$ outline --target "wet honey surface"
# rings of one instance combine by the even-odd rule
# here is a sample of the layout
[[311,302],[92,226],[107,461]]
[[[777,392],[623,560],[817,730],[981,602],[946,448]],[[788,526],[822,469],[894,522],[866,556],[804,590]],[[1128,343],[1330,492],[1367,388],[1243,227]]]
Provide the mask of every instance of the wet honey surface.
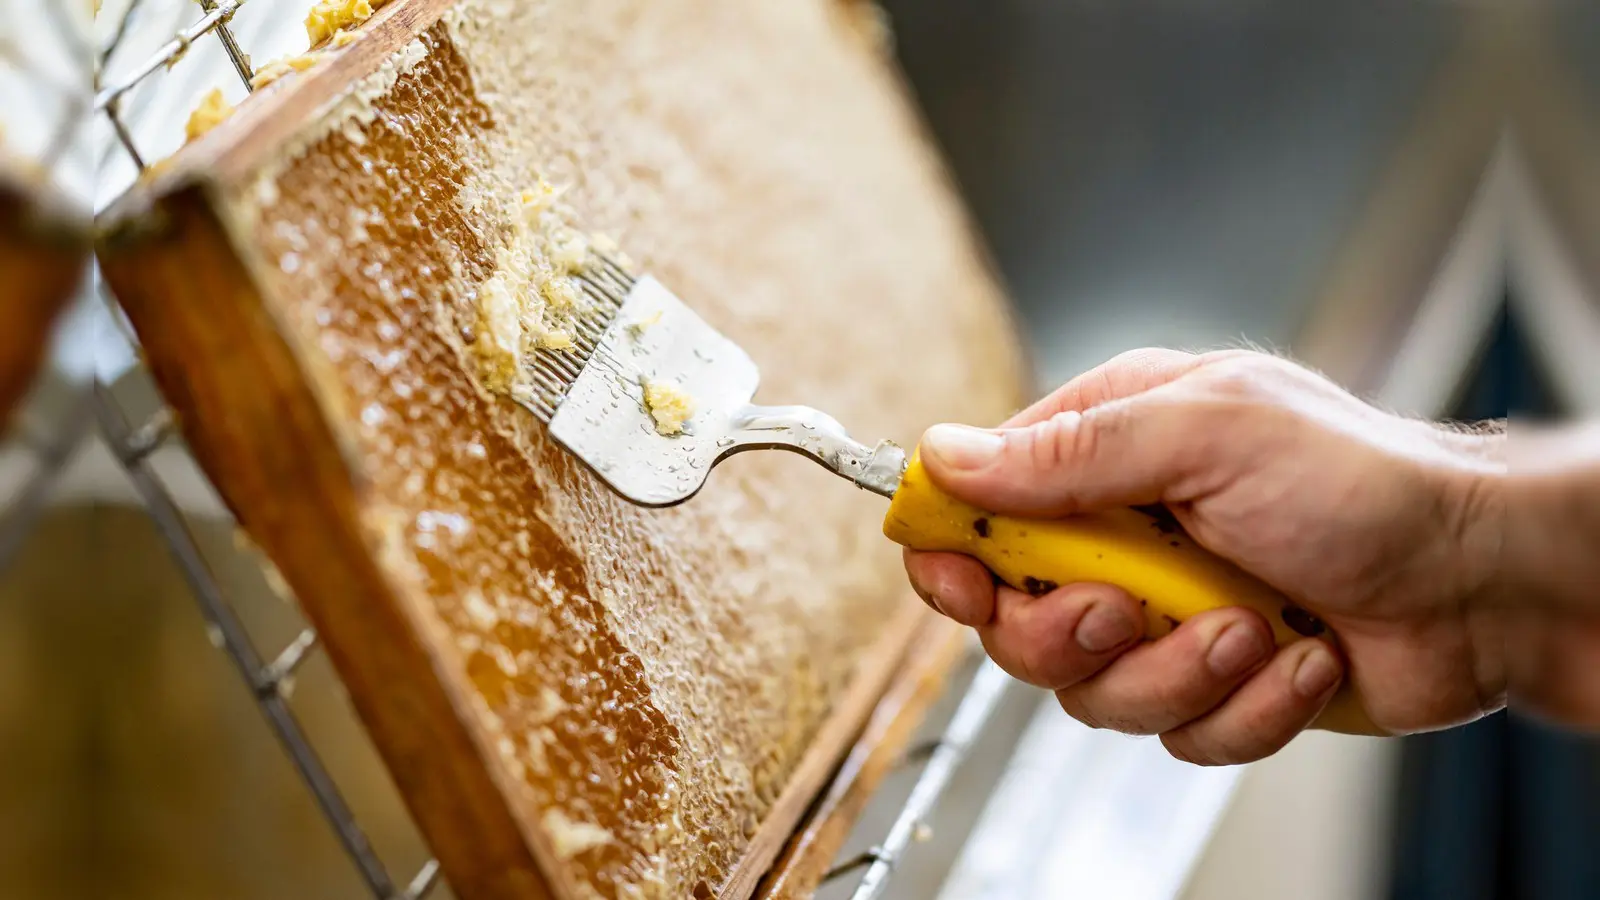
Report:
[[995,421],[1017,400],[1015,357],[993,291],[932,170],[870,58],[820,4],[671,3],[467,4],[407,52],[407,66],[335,114],[344,121],[312,123],[308,145],[239,190],[237,211],[268,269],[283,314],[351,442],[368,525],[381,539],[386,568],[429,623],[446,679],[459,681],[513,791],[518,813],[563,867],[560,875],[575,897],[708,897],[724,883],[870,644],[906,597],[896,551],[877,534],[884,503],[789,455],[746,456],[723,465],[691,504],[663,512],[634,509],[616,498],[549,440],[533,416],[483,386],[472,350],[477,293],[514,237],[505,201],[544,178],[559,186],[575,227],[605,232],[762,364],[765,402],[805,402],[828,409],[864,437],[908,440],[937,418]]

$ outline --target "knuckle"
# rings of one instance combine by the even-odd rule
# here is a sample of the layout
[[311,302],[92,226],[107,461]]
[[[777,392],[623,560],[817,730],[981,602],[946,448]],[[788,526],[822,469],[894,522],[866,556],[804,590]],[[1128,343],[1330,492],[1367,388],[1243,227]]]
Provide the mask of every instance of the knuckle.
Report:
[[1262,387],[1269,377],[1269,366],[1262,360],[1253,356],[1247,356],[1222,361],[1204,369],[1203,383],[1209,394],[1220,399],[1232,401],[1246,401],[1255,399],[1263,395]]
[[1142,347],[1119,352],[1113,356],[1101,367],[1101,371],[1123,368],[1139,364],[1153,357],[1159,357],[1164,352],[1156,348]]
[[1164,347],[1142,347],[1119,352],[1101,367],[1110,372],[1142,372],[1157,369],[1176,363],[1193,361],[1199,358],[1197,354],[1177,349]]
[[1090,390],[1089,396],[1096,401],[1096,405],[1116,396],[1116,385],[1112,374],[1120,367],[1128,365],[1130,353],[1123,353],[1109,363],[1099,368],[1093,373],[1091,382],[1088,386]]
[[1032,473],[1039,474],[1059,471],[1066,462],[1083,458],[1084,448],[1082,444],[1086,417],[1076,411],[1064,411],[1024,430],[1020,437],[1022,442],[1015,449],[1026,461],[1026,466]]
[[981,641],[989,658],[1000,668],[1013,678],[1026,684],[1038,687],[1045,687],[1037,681],[1026,654],[1022,652],[996,628],[980,629]]
[[1048,687],[1046,683],[1040,676],[1040,671],[1036,657],[1037,651],[1025,643],[1012,654],[1020,673],[1021,680],[1038,687]]
[[1064,459],[1082,462],[1095,459],[1102,449],[1106,432],[1114,428],[1119,416],[1119,405],[1109,405],[1094,408],[1082,414],[1073,416],[1071,420],[1062,422],[1056,429],[1055,442],[1055,453],[1058,460]]
[[1078,443],[1085,429],[1081,425],[1083,417],[1077,413],[1054,416],[1050,422],[1050,439],[1045,442],[1046,459],[1042,460],[1052,468],[1059,467],[1063,461],[1078,457]]
[[1153,700],[1153,708],[1157,711],[1153,717],[1158,719],[1166,726],[1158,731],[1165,731],[1176,727],[1199,716],[1205,712],[1206,691],[1199,686],[1184,683],[1164,686],[1157,690]]
[[1028,674],[1027,680],[1034,685],[1047,689],[1057,689],[1070,683],[1071,679],[1062,676],[1063,667],[1060,661],[1054,658],[1040,641],[1026,641],[1019,651],[1019,663]]
[[1259,362],[1264,362],[1272,360],[1272,355],[1255,349],[1237,347],[1215,350],[1203,354],[1203,361],[1208,367],[1231,361],[1244,361],[1253,360]]

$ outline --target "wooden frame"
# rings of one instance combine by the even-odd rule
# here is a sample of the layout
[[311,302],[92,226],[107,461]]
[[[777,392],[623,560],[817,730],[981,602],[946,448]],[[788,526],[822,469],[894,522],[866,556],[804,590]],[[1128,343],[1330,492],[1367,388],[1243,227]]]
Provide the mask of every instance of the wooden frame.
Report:
[[[256,239],[232,209],[237,195],[320,110],[411,42],[425,36],[439,50],[449,38],[436,21],[452,4],[443,0],[399,0],[381,9],[353,44],[328,62],[253,96],[224,126],[178,153],[106,212],[99,250],[103,271],[138,331],[151,370],[178,416],[187,443],[236,516],[295,589],[455,891],[464,898],[578,897],[560,873],[568,858],[516,797],[515,778],[498,762],[494,738],[468,710],[470,686],[455,680],[463,660],[442,640],[442,621],[386,563],[385,538],[363,512],[368,487],[357,438],[335,377],[285,311],[289,303]],[[866,722],[916,635],[925,635],[939,651],[918,653],[914,669],[925,682],[950,661],[949,638],[919,606],[907,605],[888,618],[877,638],[860,656],[860,667],[802,754],[721,886],[696,885],[694,896],[746,897],[780,852],[849,743]],[[810,872],[838,840],[845,813],[832,810],[825,835],[790,853],[786,865]],[[1001,365],[984,378],[991,417],[1015,404],[1014,365]],[[874,760],[880,760],[926,700],[896,697],[885,707],[894,725]],[[881,773],[881,760],[846,781],[857,797],[838,806],[855,809]],[[981,326],[973,361],[1009,342],[991,317]],[[956,248],[961,278],[982,279],[976,250]],[[296,486],[293,499],[283,497],[284,485]]]
[[47,187],[18,173],[0,172],[0,422],[4,420],[30,386],[48,350],[51,327],[82,279],[90,249],[84,222],[73,219],[62,202],[49,196]]

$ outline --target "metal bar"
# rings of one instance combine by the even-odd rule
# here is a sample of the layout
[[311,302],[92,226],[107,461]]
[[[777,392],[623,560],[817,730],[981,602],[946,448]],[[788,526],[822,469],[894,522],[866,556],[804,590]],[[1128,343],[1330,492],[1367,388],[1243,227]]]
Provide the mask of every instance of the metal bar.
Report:
[[875,863],[883,856],[882,847],[873,847],[857,855],[837,864],[821,877],[820,883],[825,884]]
[[986,660],[980,667],[951,720],[882,844],[871,851],[873,859],[850,900],[876,900],[883,895],[896,867],[942,796],[953,774],[967,755],[971,745],[993,713],[1004,693],[1009,677],[990,661]]
[[[229,13],[217,26],[216,31],[234,68],[248,92],[253,89],[252,83],[253,75],[252,67],[247,54],[242,51],[227,24],[233,13]],[[217,10],[216,0],[198,0],[205,11],[209,12]]]
[[121,119],[118,110],[121,95],[113,99],[111,105],[104,110],[113,127],[116,136],[139,170],[145,170],[147,165],[138,150],[132,136]]
[[175,425],[175,420],[170,408],[163,407],[141,425],[129,432],[123,446],[117,448],[119,459],[125,464],[142,460],[160,448],[173,432]]
[[428,895],[437,884],[440,873],[440,868],[437,860],[431,859],[424,864],[410,883],[405,894],[406,900],[420,900]]
[[933,755],[943,744],[942,738],[921,743],[908,749],[901,759],[899,765],[902,767],[925,761]]
[[279,655],[276,659],[261,670],[257,683],[257,693],[270,691],[286,698],[288,693],[287,682],[298,667],[302,664],[316,644],[317,636],[314,629],[306,628]]
[[256,700],[345,849],[359,869],[372,895],[379,900],[392,900],[396,895],[394,884],[282,696],[274,689],[263,690],[261,659],[254,648],[243,625],[221,594],[220,588],[193,539],[174,501],[166,492],[145,459],[128,459],[126,449],[129,427],[106,386],[97,382],[93,389],[94,411],[103,435],[124,462],[126,472],[195,595],[208,625],[254,692]]
[[194,24],[181,31],[123,79],[96,94],[93,105],[94,112],[103,111],[150,75],[180,57],[196,39],[214,30],[232,17],[249,0],[223,0]]

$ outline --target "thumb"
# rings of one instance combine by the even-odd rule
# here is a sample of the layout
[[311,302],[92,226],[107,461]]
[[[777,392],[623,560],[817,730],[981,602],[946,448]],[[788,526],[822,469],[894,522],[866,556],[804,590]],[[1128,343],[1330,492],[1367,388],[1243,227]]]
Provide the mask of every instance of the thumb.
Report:
[[996,513],[1036,517],[1050,517],[1129,505],[1190,498],[1176,496],[1210,465],[1214,467],[1217,435],[1223,432],[1210,405],[1161,396],[1158,390],[1081,411],[1065,411],[1022,428],[980,429],[962,425],[936,425],[925,434],[920,445],[920,457],[934,482],[960,500]]

